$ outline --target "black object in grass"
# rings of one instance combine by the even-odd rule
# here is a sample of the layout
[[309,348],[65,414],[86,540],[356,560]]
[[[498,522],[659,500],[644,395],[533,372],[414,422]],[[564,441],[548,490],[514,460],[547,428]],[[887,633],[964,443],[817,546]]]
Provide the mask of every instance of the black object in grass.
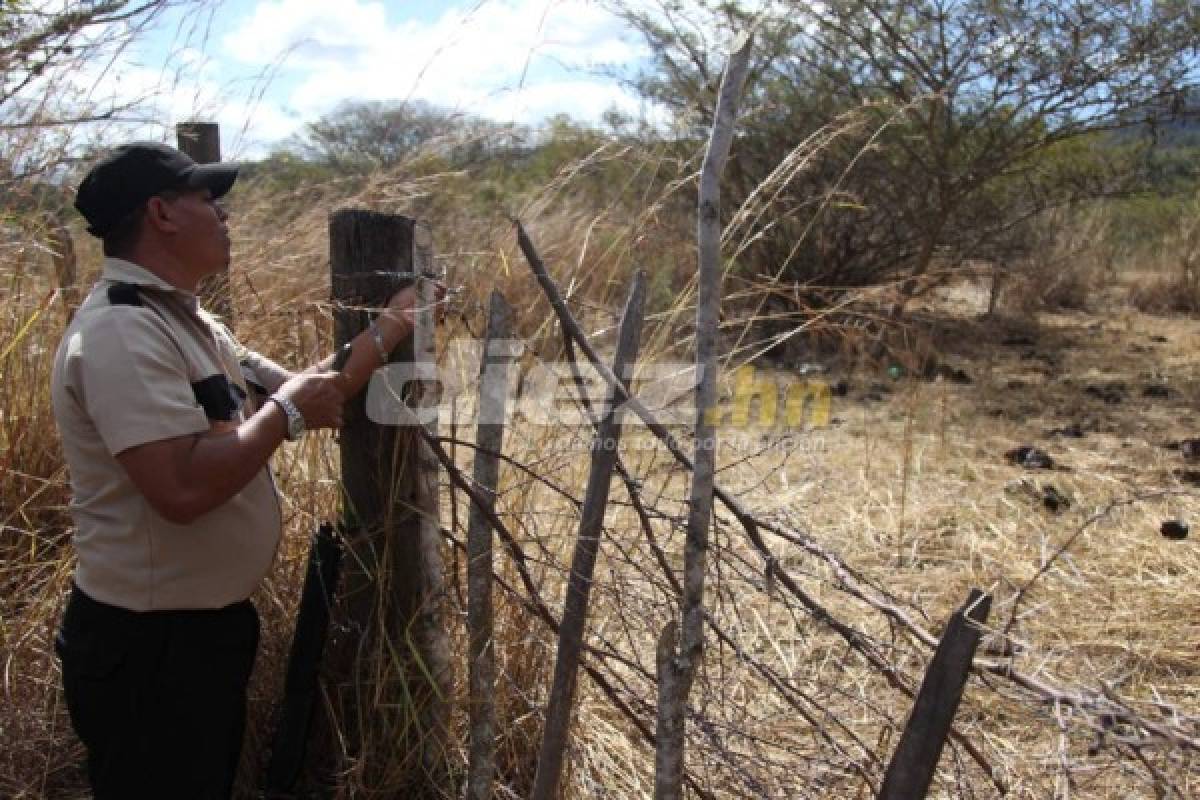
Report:
[[1160,532],[1163,537],[1171,540],[1178,541],[1186,539],[1189,533],[1189,526],[1185,521],[1172,519],[1164,521],[1160,527]]
[[1027,469],[1053,469],[1054,461],[1046,452],[1031,446],[1020,446],[1005,453],[1005,457],[1016,464]]
[[1070,499],[1053,486],[1045,483],[1041,488],[1043,506],[1052,513],[1058,513],[1070,508],[1071,504]]

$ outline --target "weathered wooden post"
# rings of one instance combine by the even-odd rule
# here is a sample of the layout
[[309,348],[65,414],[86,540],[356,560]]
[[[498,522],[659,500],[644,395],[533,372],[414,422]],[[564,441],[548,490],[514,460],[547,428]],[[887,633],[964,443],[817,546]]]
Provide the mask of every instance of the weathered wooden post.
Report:
[[[215,163],[221,161],[219,126],[215,123],[191,121],[178,123],[176,127],[177,148],[200,164]],[[229,275],[227,271],[204,280],[199,289],[201,302],[205,309],[217,316],[227,325],[232,323],[234,310]]]
[[[431,693],[418,719],[422,738],[421,755],[424,770],[427,776],[439,775],[447,762],[449,727],[449,694],[453,682],[449,640],[445,624],[449,614],[446,604],[445,564],[442,558],[439,489],[441,465],[425,438],[415,434],[416,476],[413,509],[416,515],[416,534],[421,595],[416,618],[404,628],[413,641],[412,649]],[[434,268],[432,231],[428,224],[417,221],[413,227],[412,262],[417,291],[417,310],[412,338],[413,360],[416,372],[411,394],[415,407],[422,413],[418,421],[429,437],[435,439],[439,434],[439,421],[436,407],[441,389],[436,373],[436,307],[439,302]]]
[[981,633],[980,627],[986,620],[990,610],[991,597],[973,588],[965,605],[951,618],[927,671],[910,716],[887,771],[878,796],[879,800],[922,800],[926,796],[959,705]]
[[[388,794],[413,798],[441,796],[446,784],[441,769],[445,730],[445,621],[439,613],[443,577],[437,543],[427,540],[437,534],[435,478],[420,475],[421,451],[418,429],[399,418],[378,422],[368,419],[365,392],[347,403],[340,438],[343,503],[342,527],[347,549],[337,622],[338,635],[330,655],[327,685],[337,737],[326,736],[324,763],[334,762],[341,746],[361,765],[356,772],[367,786],[380,784],[386,774]],[[340,348],[368,325],[368,308],[381,306],[394,286],[396,272],[421,273],[428,265],[428,241],[412,218],[346,209],[333,214],[330,223],[331,270],[333,283],[335,342]],[[392,354],[392,361],[413,363],[414,342],[409,340]],[[418,314],[417,340],[432,337],[431,322],[419,318],[432,312],[427,308]]]
[[493,291],[490,298],[486,337],[481,360],[473,480],[488,504],[487,509],[471,504],[467,536],[469,719],[470,741],[467,800],[491,800],[495,766],[495,669],[492,591],[493,587],[493,532],[488,512],[493,510],[499,475],[499,465],[507,406],[508,372],[514,355],[511,351],[511,309],[499,291]]
[[686,541],[681,621],[670,620],[664,627],[655,650],[659,693],[656,731],[655,800],[681,800],[686,746],[686,710],[691,687],[703,656],[705,570],[712,517],[716,460],[716,433],[712,413],[717,401],[718,333],[722,291],[720,181],[732,143],[738,106],[749,65],[752,40],[745,32],[733,43],[719,91],[716,112],[701,172],[698,201],[697,235],[698,245],[698,294],[696,316],[696,362],[699,381],[695,391],[696,407],[694,469],[692,474]]
[[66,316],[66,324],[69,324],[80,303],[80,290],[78,285],[77,258],[72,237],[62,220],[55,214],[48,214],[46,218],[47,226],[47,238]]
[[221,156],[219,127],[216,123],[192,121],[178,123],[176,127],[177,147],[198,163],[203,164],[220,162]]
[[[597,559],[613,469],[617,459],[624,405],[627,399],[624,391],[612,388],[593,440],[589,474],[568,581],[559,635],[553,679],[533,787],[530,800],[551,800],[558,796],[558,786],[568,739],[570,719],[573,711],[578,666],[582,650],[595,563]],[[618,339],[612,370],[623,381],[630,382],[639,349],[645,296],[645,274],[639,270],[635,275],[619,328]]]

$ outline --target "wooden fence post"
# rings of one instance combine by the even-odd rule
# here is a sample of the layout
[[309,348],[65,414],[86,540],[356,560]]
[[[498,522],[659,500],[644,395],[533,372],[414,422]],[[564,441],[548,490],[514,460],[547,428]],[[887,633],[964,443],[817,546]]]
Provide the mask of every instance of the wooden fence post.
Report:
[[717,403],[718,325],[722,292],[720,181],[733,139],[738,106],[749,64],[752,38],[744,32],[733,44],[721,82],[715,116],[701,172],[697,219],[698,259],[695,362],[699,371],[696,392],[695,448],[686,537],[681,623],[670,620],[664,627],[655,652],[659,686],[654,797],[658,800],[681,800],[686,743],[686,710],[691,686],[703,656],[704,588],[709,529],[712,524],[716,446],[715,426],[711,414]]
[[[365,392],[347,402],[340,439],[343,504],[342,526],[347,547],[336,629],[340,632],[330,651],[327,687],[332,709],[323,738],[323,769],[334,767],[343,749],[360,764],[355,773],[366,789],[375,786],[398,797],[438,797],[445,786],[445,775],[430,769],[430,761],[443,755],[439,727],[447,697],[435,667],[444,654],[429,651],[430,643],[445,642],[445,630],[426,630],[446,623],[428,609],[441,603],[435,596],[443,576],[430,576],[425,560],[428,548],[422,545],[422,507],[429,504],[419,471],[419,432],[413,425],[378,424],[367,417]],[[358,210],[335,211],[330,220],[331,277],[333,282],[335,342],[340,348],[368,325],[368,308],[381,306],[396,281],[374,280],[389,273],[415,271],[416,222],[406,217]],[[411,338],[392,354],[392,362],[414,362]]]
[[[449,752],[449,699],[453,684],[449,637],[447,629],[448,613],[440,518],[439,486],[442,469],[432,447],[415,431],[416,479],[413,507],[416,514],[417,564],[421,594],[417,616],[408,627],[419,669],[427,676],[427,696],[418,718],[422,738],[421,751],[425,774],[431,776],[443,774]],[[418,379],[412,387],[413,404],[424,413],[419,422],[430,437],[435,439],[440,434],[436,402],[441,396],[436,373],[436,331],[435,308],[438,304],[433,257],[432,231],[428,224],[416,220],[413,226],[412,264],[415,275],[418,305],[412,337],[413,359]]]
[[[626,401],[625,392],[615,388],[610,391],[593,441],[589,474],[567,586],[559,635],[553,679],[533,787],[530,796],[531,800],[553,800],[556,796],[567,742],[575,692],[578,665],[582,648],[592,581],[621,431],[622,407]],[[618,341],[612,369],[623,381],[629,381],[639,348],[645,296],[645,274],[639,270],[635,275],[619,328]]]
[[495,672],[492,592],[493,576],[493,531],[487,516],[494,510],[505,421],[509,366],[513,359],[511,348],[511,309],[499,291],[493,291],[490,298],[487,330],[481,360],[473,480],[488,504],[486,509],[471,503],[467,536],[469,719],[470,741],[467,800],[491,800],[495,768],[494,689]]
[[952,616],[926,673],[909,719],[888,768],[878,796],[879,800],[921,800],[926,797],[963,693],[981,633],[979,626],[985,623],[990,610],[991,597],[973,588],[965,605]]
[[[219,126],[215,123],[190,121],[178,123],[176,127],[177,148],[186,154],[199,164],[216,163],[221,160]],[[203,280],[198,292],[203,307],[221,319],[227,326],[232,324],[234,311],[229,274],[228,270]]]
[[178,123],[176,127],[177,148],[185,153],[199,164],[218,163],[221,159],[219,128],[218,124],[208,122],[191,121]]

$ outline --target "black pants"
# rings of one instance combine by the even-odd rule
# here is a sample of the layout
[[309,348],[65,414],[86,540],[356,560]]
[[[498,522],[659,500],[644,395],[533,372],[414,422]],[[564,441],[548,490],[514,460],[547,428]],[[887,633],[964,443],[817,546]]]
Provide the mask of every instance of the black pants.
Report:
[[61,659],[66,700],[72,724],[87,750],[88,774],[96,800],[226,800],[231,794],[244,732],[247,685],[253,666],[260,628],[256,611],[248,600],[219,610],[134,612],[97,602],[75,587],[68,603],[55,647]]

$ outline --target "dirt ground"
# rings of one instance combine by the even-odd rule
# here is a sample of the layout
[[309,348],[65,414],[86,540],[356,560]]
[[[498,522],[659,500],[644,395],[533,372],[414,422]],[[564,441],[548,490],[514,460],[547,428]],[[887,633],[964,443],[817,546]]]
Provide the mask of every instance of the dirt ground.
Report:
[[[766,452],[757,460],[730,459],[722,480],[742,488],[748,504],[765,513],[786,513],[802,521],[813,537],[925,615],[935,629],[978,586],[994,598],[983,654],[1008,658],[1015,669],[1088,692],[1114,691],[1129,701],[1195,718],[1200,708],[1200,613],[1195,600],[1200,567],[1196,525],[1200,523],[1200,442],[1195,410],[1200,399],[1200,320],[1150,315],[1124,309],[985,317],[977,288],[966,286],[943,290],[913,312],[910,342],[870,369],[826,375],[834,389],[831,425],[808,429],[788,452]],[[1024,705],[987,680],[969,689],[960,715],[980,714],[979,734],[994,745],[993,756],[1017,797],[1192,797],[1200,793],[1200,770],[1193,755],[1160,748],[1163,781],[1132,779],[1124,757],[1052,709]],[[802,570],[807,556],[797,553],[791,563]],[[941,796],[963,796],[945,784]]]

